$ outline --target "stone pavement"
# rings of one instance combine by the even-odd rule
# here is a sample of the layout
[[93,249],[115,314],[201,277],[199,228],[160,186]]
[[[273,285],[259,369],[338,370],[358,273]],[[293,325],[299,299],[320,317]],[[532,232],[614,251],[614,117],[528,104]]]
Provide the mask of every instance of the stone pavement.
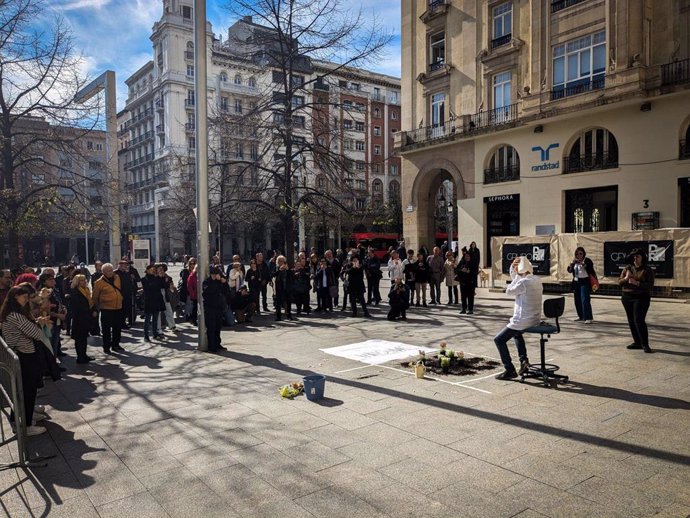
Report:
[[[587,326],[568,321],[575,315],[569,296],[561,333],[550,340],[547,353],[573,383],[547,389],[533,382],[498,382],[484,372],[471,379],[418,380],[394,363],[374,367],[322,353],[318,349],[376,338],[434,347],[442,340],[467,354],[497,356],[491,337],[507,322],[513,300],[481,289],[475,317],[462,317],[448,306],[410,311],[408,323],[385,321],[386,306],[373,309],[374,320],[335,315],[302,317],[299,322],[274,322],[272,316],[257,317],[254,323],[223,331],[223,343],[231,350],[219,356],[195,352],[195,331],[185,325],[179,335],[153,347],[142,344],[140,327],[123,343],[128,352],[106,358],[96,347],[90,350],[97,360],[87,367],[75,366],[69,341],[66,380],[48,385],[39,402],[49,405],[48,434],[30,439],[33,453],[58,455],[45,468],[0,471],[0,512],[9,516],[128,517],[305,517],[390,517],[690,516],[690,304],[654,300],[648,318],[655,355],[624,349],[630,341],[620,301],[610,298],[594,298],[595,325]],[[289,401],[279,398],[277,387],[313,372],[327,374],[326,399],[314,404],[301,396]],[[2,463],[17,455],[14,442],[0,449]],[[538,358],[538,342],[532,336],[527,342],[533,362]]]

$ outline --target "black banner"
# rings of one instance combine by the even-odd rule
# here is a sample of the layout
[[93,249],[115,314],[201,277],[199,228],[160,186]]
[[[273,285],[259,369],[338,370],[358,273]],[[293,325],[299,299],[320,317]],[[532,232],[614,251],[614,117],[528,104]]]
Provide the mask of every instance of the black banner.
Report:
[[647,255],[649,265],[654,272],[656,278],[673,278],[673,240],[658,240],[656,241],[640,241],[604,242],[604,275],[619,277],[626,265],[630,264],[629,259],[630,252],[634,249],[642,249]]
[[509,274],[512,262],[517,257],[525,256],[529,259],[533,266],[533,274],[538,275],[550,275],[550,243],[522,244],[506,244],[504,243],[502,247],[502,270],[504,274]]

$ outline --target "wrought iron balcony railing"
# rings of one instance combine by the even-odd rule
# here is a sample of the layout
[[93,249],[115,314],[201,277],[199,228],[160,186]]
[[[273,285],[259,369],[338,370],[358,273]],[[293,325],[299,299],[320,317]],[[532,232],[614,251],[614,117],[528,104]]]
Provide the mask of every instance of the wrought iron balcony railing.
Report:
[[443,68],[445,64],[445,60],[441,59],[437,59],[437,60],[429,65],[429,71],[432,72],[439,70]]
[[512,33],[511,33],[506,34],[506,35],[495,38],[491,40],[491,48],[492,50],[499,47],[507,44],[511,42],[512,37]]
[[591,153],[582,155],[570,156],[565,159],[563,172],[567,174],[572,173],[609,169],[618,167],[618,152],[603,152],[601,153]]
[[496,108],[491,110],[479,112],[471,116],[469,126],[469,131],[473,130],[507,123],[516,120],[518,116],[518,103]]
[[515,181],[520,179],[520,168],[519,164],[513,164],[515,165],[505,166],[501,168],[489,168],[484,170],[484,184],[503,183],[501,182]]
[[685,139],[679,141],[679,160],[686,160],[690,159],[690,140],[685,140]]
[[680,60],[665,64],[661,66],[662,86],[671,85],[684,84],[690,82],[690,59]]
[[556,100],[590,91],[604,88],[605,82],[605,78],[604,74],[575,82],[572,82],[565,86],[554,87],[551,92],[551,100]]
[[586,0],[555,0],[551,2],[551,12],[554,13],[564,9],[576,5]]

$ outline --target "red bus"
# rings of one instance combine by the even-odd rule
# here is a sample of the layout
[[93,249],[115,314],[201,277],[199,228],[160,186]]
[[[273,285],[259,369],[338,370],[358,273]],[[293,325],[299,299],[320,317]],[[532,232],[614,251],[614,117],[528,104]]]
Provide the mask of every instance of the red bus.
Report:
[[350,239],[350,247],[356,247],[363,246],[366,250],[370,247],[374,250],[375,256],[381,260],[387,261],[389,258],[388,251],[391,246],[396,249],[400,240],[400,236],[396,234],[374,233],[352,233]]

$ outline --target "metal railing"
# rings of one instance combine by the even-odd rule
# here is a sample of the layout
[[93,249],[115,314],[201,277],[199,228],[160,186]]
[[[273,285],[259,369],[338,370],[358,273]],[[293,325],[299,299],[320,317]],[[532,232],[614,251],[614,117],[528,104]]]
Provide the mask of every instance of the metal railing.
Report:
[[159,133],[164,133],[164,125],[162,124],[160,124],[156,126],[156,132]]
[[683,84],[690,82],[690,58],[688,59],[680,60],[661,65],[662,86],[669,85]]
[[501,168],[489,168],[484,170],[484,184],[501,183],[511,181],[515,181],[520,179],[520,167],[518,163],[510,166],[505,166]]
[[184,100],[184,104],[186,108],[193,108],[195,105],[195,99],[192,99],[188,98]]
[[470,131],[486,127],[504,124],[516,120],[518,117],[518,103],[513,104],[501,107],[495,108],[491,110],[479,112],[470,117],[469,128]]
[[154,232],[155,230],[155,225],[143,225],[139,226],[133,226],[132,228],[132,232],[135,233]]
[[600,76],[575,82],[569,86],[553,88],[551,92],[551,100],[556,100],[598,89],[604,88],[605,84],[605,78],[603,74]]
[[512,37],[512,33],[511,33],[506,34],[506,35],[495,38],[491,40],[491,49],[495,49],[496,48],[507,44],[511,41]]
[[193,122],[189,122],[185,123],[185,130],[188,131],[194,131],[195,129],[195,123]]
[[142,156],[128,162],[126,162],[124,166],[126,169],[138,166],[146,163],[152,160],[153,160],[154,155],[153,153],[149,153],[149,154]]
[[551,12],[554,13],[564,9],[576,5],[586,0],[555,0],[551,2]]
[[447,3],[446,0],[430,0],[429,3],[429,9],[428,7],[429,12],[434,13],[445,7],[446,3]]
[[164,109],[164,104],[162,99],[158,99],[155,101],[155,105],[156,109],[160,110]]
[[429,65],[429,71],[432,72],[442,69],[445,65],[445,60],[441,59],[439,59]]
[[184,58],[187,60],[194,60],[194,52],[192,51],[185,51],[184,54]]
[[679,160],[685,160],[690,159],[690,140],[685,140],[685,139],[679,141]]
[[152,131],[148,131],[138,137],[137,137],[133,139],[127,143],[127,147],[133,146],[152,138],[153,138],[154,134],[154,132]]
[[445,138],[455,134],[456,132],[460,132],[461,128],[456,127],[456,121],[448,121],[443,124],[437,124],[405,132],[406,145],[431,141]]
[[583,155],[569,156],[564,160],[564,173],[574,173],[614,168],[618,167],[618,152],[603,152],[601,153],[592,153]]

